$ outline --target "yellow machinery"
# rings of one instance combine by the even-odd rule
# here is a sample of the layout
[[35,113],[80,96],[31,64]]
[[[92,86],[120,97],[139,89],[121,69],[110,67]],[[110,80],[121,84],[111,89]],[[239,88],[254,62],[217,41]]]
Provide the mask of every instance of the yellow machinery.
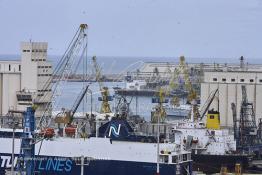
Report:
[[96,79],[96,80],[99,84],[99,86],[102,98],[101,99],[102,103],[100,112],[103,113],[111,113],[110,105],[109,102],[110,98],[108,97],[110,97],[108,87],[106,87],[103,85],[101,73],[101,69],[98,64],[97,61],[96,56],[93,56],[92,58],[94,69],[95,67]]
[[[174,72],[171,71],[170,66],[169,64],[168,67],[167,71],[168,75],[172,75],[171,76],[169,83],[169,86],[166,91],[166,95],[171,95],[171,93],[172,91],[177,89],[178,87],[178,79],[179,73],[178,69],[175,68]],[[178,96],[173,95],[173,96],[170,102],[173,106],[178,106],[180,105]]]
[[[40,104],[50,98],[49,96],[51,95],[52,103],[48,103],[42,113],[37,127],[42,129],[43,128],[49,127],[49,126],[51,122],[52,114],[52,110],[56,109],[58,105],[58,99],[60,95],[59,95],[62,90],[62,89],[67,81],[64,80],[67,80],[73,73],[73,69],[77,66],[74,64],[83,58],[78,56],[79,53],[85,53],[87,50],[87,33],[88,25],[86,24],[81,24],[78,29],[76,33],[70,43],[67,49],[58,63],[55,68],[52,76],[49,78],[47,80],[43,86],[41,91],[46,91],[50,89],[52,89],[52,93],[44,93],[43,96],[40,96],[36,98],[34,104],[33,103],[33,108],[37,108],[37,105]],[[67,122],[70,121],[68,117],[67,116],[63,122]],[[68,115],[69,117],[69,114],[64,115]]]
[[212,111],[208,111],[207,115],[206,126],[207,129],[220,129],[220,115],[218,111],[216,111],[210,110]]
[[240,163],[236,163],[238,164],[235,164],[235,175],[241,175],[242,173],[242,168]]
[[[154,115],[158,116],[161,112],[161,116],[165,116],[166,116],[166,114],[162,105],[162,103],[165,103],[165,97],[166,95],[170,95],[170,93],[178,88],[178,83],[179,75],[182,75],[184,79],[185,83],[185,88],[188,92],[188,96],[187,98],[188,102],[192,104],[194,119],[196,121],[198,120],[200,116],[199,111],[197,104],[197,94],[195,90],[192,85],[189,74],[187,65],[186,64],[184,55],[180,57],[179,67],[172,72],[169,65],[168,64],[167,73],[172,76],[171,77],[169,82],[169,86],[165,89],[165,93],[161,87],[157,95],[159,98],[158,106],[156,106],[156,111],[154,112],[153,117],[152,121],[155,122],[157,118]],[[174,106],[179,106],[179,97],[174,95],[170,102]],[[161,117],[163,121],[165,119],[162,117]]]
[[166,116],[166,112],[164,108],[163,107],[163,103],[166,103],[165,94],[162,88],[160,88],[158,97],[156,101],[157,103],[158,101],[158,105],[155,108],[155,112],[154,110],[152,117],[154,117],[150,120],[154,123],[157,123],[158,122],[158,118],[159,118],[161,123],[162,122],[164,121]]
[[184,75],[185,87],[188,92],[188,96],[187,99],[189,103],[191,103],[193,108],[194,120],[196,121],[200,117],[199,110],[197,104],[197,94],[195,90],[192,85],[189,74],[187,66],[185,62],[185,57],[181,55],[179,64],[180,74],[182,71],[183,77]]

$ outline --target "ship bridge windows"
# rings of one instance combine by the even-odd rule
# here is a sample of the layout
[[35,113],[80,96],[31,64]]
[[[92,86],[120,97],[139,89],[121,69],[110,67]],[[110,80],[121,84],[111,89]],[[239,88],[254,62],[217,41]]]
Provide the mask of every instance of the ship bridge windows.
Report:
[[188,153],[187,156],[187,160],[191,160],[191,153]]
[[183,161],[187,161],[187,157],[188,155],[187,154],[183,154]]
[[160,155],[160,162],[163,163],[168,163],[169,161],[169,155]]
[[172,156],[172,163],[178,163],[178,156]]

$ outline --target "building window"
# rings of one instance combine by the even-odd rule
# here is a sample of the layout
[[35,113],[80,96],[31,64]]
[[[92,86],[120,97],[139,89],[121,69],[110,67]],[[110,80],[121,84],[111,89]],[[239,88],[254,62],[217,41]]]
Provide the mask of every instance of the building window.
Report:
[[216,83],[217,79],[218,78],[213,78],[213,82],[214,80]]
[[9,71],[11,71],[11,65],[9,63]]
[[21,65],[19,65],[19,71],[21,71]]
[[244,82],[244,79],[240,79],[240,82]]
[[178,161],[178,160],[177,156],[172,156],[172,163],[177,163]]
[[254,81],[254,79],[250,79],[250,82],[253,83]]
[[262,79],[260,79],[259,82],[262,83]]
[[214,115],[210,115],[210,119],[214,119]]
[[222,81],[225,82],[226,82],[226,78],[222,78]]
[[235,79],[233,78],[232,77],[231,82],[235,82]]
[[26,50],[23,50],[23,52],[26,52]]

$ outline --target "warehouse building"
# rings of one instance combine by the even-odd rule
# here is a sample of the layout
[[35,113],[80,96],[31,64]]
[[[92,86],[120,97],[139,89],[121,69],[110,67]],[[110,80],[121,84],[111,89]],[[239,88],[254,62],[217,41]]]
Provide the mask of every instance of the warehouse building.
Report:
[[246,86],[248,100],[253,103],[256,116],[256,119],[262,117],[262,71],[246,70],[241,69],[241,65],[239,71],[210,71],[204,72],[204,81],[201,85],[201,104],[203,104],[207,99],[210,93],[218,89],[218,93],[211,106],[210,109],[213,108],[220,111],[221,124],[222,126],[231,127],[233,126],[233,118],[232,114],[231,103],[235,103],[237,111],[237,117],[239,118],[240,114],[240,110],[242,98],[242,91],[241,86],[244,85]]
[[21,61],[0,61],[0,115],[5,116],[9,110],[25,110],[27,106],[32,105],[33,101],[38,107],[36,112],[36,116],[39,116],[46,106],[51,103],[51,90],[50,86],[44,88],[44,86],[48,80],[51,80],[52,72],[52,67],[51,63],[47,61],[47,50],[48,44],[45,42],[21,42]]

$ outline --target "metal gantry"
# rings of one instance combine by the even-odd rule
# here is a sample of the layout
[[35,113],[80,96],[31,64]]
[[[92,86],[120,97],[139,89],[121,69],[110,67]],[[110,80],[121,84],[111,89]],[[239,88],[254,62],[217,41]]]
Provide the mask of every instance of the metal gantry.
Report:
[[242,100],[240,110],[240,115],[238,120],[237,115],[236,106],[233,102],[231,105],[232,112],[233,114],[234,132],[234,136],[236,140],[237,144],[237,148],[242,151],[250,153],[254,151],[256,151],[261,152],[262,150],[262,126],[261,119],[257,127],[256,120],[256,118],[254,110],[253,103],[249,102],[247,96],[246,90],[246,86],[243,85],[241,88],[242,88]]
[[249,145],[254,145],[256,141],[257,137],[257,129],[255,115],[254,110],[253,103],[248,102],[246,90],[246,86],[242,86],[242,100],[240,114],[239,134],[240,138],[239,139],[240,145],[246,146]]
[[[53,75],[47,82],[44,86],[43,89],[52,89],[52,96],[51,94],[52,103],[49,103],[46,107],[41,116],[38,127],[41,128],[49,127],[51,115],[53,109],[58,106],[59,100],[58,96],[59,97],[62,93],[62,87],[73,72],[73,66],[76,62],[76,61],[79,56],[79,53],[82,49],[82,55],[86,52],[87,46],[87,35],[86,31],[88,27],[87,24],[81,24],[69,45],[63,56],[59,62],[54,70]],[[45,96],[41,97],[37,101],[41,101],[49,97]]]

